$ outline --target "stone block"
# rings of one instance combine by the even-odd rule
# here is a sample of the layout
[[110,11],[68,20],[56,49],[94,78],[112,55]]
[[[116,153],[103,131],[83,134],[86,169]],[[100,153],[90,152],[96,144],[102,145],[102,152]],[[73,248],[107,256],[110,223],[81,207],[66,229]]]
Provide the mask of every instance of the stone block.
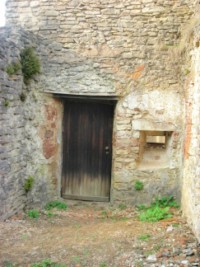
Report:
[[49,10],[45,11],[45,16],[48,17],[55,17],[59,15],[59,12],[55,10]]
[[31,1],[30,3],[30,7],[38,7],[39,5],[39,1]]

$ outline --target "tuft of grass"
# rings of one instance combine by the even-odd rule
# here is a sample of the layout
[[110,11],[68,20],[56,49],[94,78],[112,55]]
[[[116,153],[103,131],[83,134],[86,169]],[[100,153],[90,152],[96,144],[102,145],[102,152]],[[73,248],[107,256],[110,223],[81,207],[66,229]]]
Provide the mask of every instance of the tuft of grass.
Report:
[[139,219],[142,221],[150,222],[154,222],[168,218],[172,217],[172,215],[173,214],[169,213],[169,207],[163,208],[158,207],[160,206],[152,206],[150,207],[139,215]]
[[24,79],[24,82],[27,84],[31,78],[33,78],[34,75],[40,73],[40,62],[36,54],[35,53],[34,49],[31,47],[27,47],[23,49],[20,55],[21,57],[21,61],[22,71]]
[[59,210],[66,210],[67,208],[67,204],[64,202],[57,200],[53,200],[55,201],[52,201],[46,204],[45,208],[46,210],[50,210],[54,208],[58,209]]
[[107,267],[107,265],[108,267],[107,262],[104,261],[100,263],[99,266],[100,267]]
[[4,101],[4,105],[5,107],[9,107],[10,105],[10,104],[9,100],[5,99]]
[[76,264],[79,264],[81,262],[81,258],[78,256],[73,256],[72,258],[72,262]]
[[151,237],[149,234],[142,234],[144,235],[140,235],[138,238],[139,240],[146,241]]
[[143,182],[142,182],[138,180],[137,180],[134,185],[135,190],[139,191],[143,189],[144,187],[144,186]]
[[3,266],[6,267],[14,267],[15,265],[11,262],[7,261],[3,263]]
[[26,193],[27,193],[32,189],[34,182],[34,177],[32,176],[30,176],[25,180],[24,185],[25,186],[23,186]]
[[108,218],[108,212],[106,210],[102,210],[101,213],[102,217],[104,218]]
[[17,63],[13,63],[7,66],[6,69],[7,74],[11,76],[12,75],[17,73],[21,68],[21,65],[18,61]]
[[39,218],[39,211],[34,209],[30,210],[27,212],[29,218],[35,219]]
[[28,239],[28,235],[27,234],[23,234],[22,233],[21,238],[25,240],[26,239]]
[[51,212],[48,212],[47,215],[47,217],[52,217],[57,215]]
[[21,101],[24,102],[25,102],[26,98],[26,94],[22,92],[19,96]]
[[180,226],[180,224],[178,223],[174,223],[171,225],[175,228],[181,227]]
[[56,263],[49,259],[45,259],[41,261],[40,262],[31,264],[31,267],[68,267],[64,264],[62,264]]

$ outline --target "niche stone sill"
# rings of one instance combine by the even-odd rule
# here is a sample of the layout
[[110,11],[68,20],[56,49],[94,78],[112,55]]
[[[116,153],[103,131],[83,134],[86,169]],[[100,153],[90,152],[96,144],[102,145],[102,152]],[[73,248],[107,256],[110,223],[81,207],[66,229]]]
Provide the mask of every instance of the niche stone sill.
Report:
[[169,162],[156,162],[155,164],[155,161],[144,161],[140,162],[137,169],[140,170],[155,170],[169,168]]
[[148,148],[149,149],[145,150],[143,155],[138,164],[138,169],[146,170],[151,169],[161,169],[169,167],[169,161],[170,163],[168,156],[166,152],[166,149],[162,149]]

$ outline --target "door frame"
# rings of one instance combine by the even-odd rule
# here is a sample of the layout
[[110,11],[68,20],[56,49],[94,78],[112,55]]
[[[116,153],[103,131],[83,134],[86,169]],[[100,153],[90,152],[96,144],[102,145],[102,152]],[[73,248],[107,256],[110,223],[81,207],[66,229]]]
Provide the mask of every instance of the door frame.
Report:
[[[63,169],[64,171],[63,164],[64,160],[63,156],[64,142],[64,128],[63,130],[64,122],[64,109],[65,101],[85,103],[100,103],[110,105],[114,106],[113,107],[113,116],[112,135],[112,139],[113,140],[113,129],[114,125],[115,114],[115,110],[117,102],[120,99],[116,96],[108,95],[109,96],[101,95],[94,96],[88,95],[75,95],[58,93],[53,95],[59,98],[62,100],[63,106],[62,130],[62,145],[61,154],[62,152],[61,161],[61,168],[60,187],[60,195],[62,198],[62,189]],[[76,200],[98,201],[107,202],[111,200],[112,184],[112,177],[113,157],[113,142],[114,141],[112,141],[112,146],[111,163],[110,185],[110,190],[109,199],[106,200],[102,198],[90,198],[84,199],[84,197],[79,199],[77,197]],[[72,196],[71,195],[68,199],[74,200],[76,199]]]

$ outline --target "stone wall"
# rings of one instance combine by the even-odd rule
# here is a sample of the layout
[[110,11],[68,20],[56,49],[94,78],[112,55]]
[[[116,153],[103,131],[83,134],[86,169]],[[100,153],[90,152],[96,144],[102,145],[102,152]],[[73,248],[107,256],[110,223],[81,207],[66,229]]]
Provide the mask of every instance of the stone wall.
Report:
[[[182,208],[185,216],[187,216],[188,222],[191,226],[200,241],[200,179],[200,170],[199,166],[200,158],[200,104],[199,106],[200,100],[200,48],[199,44],[200,40],[200,24],[198,19],[194,28],[194,37],[192,50],[190,53],[192,56],[192,63],[190,75],[186,84],[186,119],[185,138],[184,161],[183,183],[182,194],[183,194],[182,201]],[[199,14],[199,7],[197,7],[197,14]]]
[[[41,49],[45,48],[40,39],[35,38],[34,35],[25,32],[21,29],[16,29],[5,28],[0,30],[0,38],[1,42],[0,51],[0,115],[1,126],[0,135],[0,180],[1,184],[0,193],[1,206],[0,213],[0,218],[6,218],[28,206],[32,206],[37,205],[42,206],[49,199],[56,195],[58,188],[57,169],[54,160],[58,153],[60,157],[59,145],[57,138],[60,120],[58,113],[63,113],[56,111],[60,109],[60,103],[45,95],[40,93],[38,89],[38,80],[35,78],[28,86],[24,84],[21,69],[9,76],[7,67],[20,62],[20,53],[24,47],[31,46],[38,47],[38,41]],[[24,182],[31,175],[34,179],[34,184],[32,189],[27,195],[24,189]]]
[[[115,110],[113,141],[113,158],[111,200],[138,204],[150,202],[155,196],[162,196],[166,194],[173,194],[180,200],[182,156],[184,120],[184,94],[182,84],[187,70],[179,54],[182,49],[180,45],[185,27],[193,13],[191,1],[158,1],[149,0],[127,1],[109,0],[95,1],[83,0],[49,1],[45,0],[37,1],[21,1],[7,0],[7,25],[13,28],[21,27],[17,34],[11,33],[8,39],[19,40],[17,51],[28,45],[34,46],[40,58],[42,67],[41,74],[30,84],[27,94],[27,99],[20,114],[26,113],[22,134],[26,145],[23,149],[27,156],[24,172],[25,177],[16,180],[21,181],[30,175],[36,177],[37,181],[32,193],[29,197],[29,202],[36,203],[43,203],[53,196],[60,196],[60,183],[62,168],[61,148],[62,144],[61,128],[62,118],[62,103],[46,92],[69,94],[92,95],[114,95],[120,98]],[[166,134],[166,143],[152,148],[147,145],[145,139],[152,132],[157,135]],[[138,193],[134,188],[134,184],[138,179],[144,183],[144,189]],[[151,151],[154,155],[153,160],[149,164],[149,155]],[[8,161],[12,163],[12,156],[7,156]],[[20,89],[24,86],[21,80]]]
[[188,20],[192,13],[190,9],[191,1],[170,1],[138,0],[134,2],[130,0],[122,1],[114,0],[110,1],[106,0],[69,0],[63,1],[49,0],[35,1],[31,0],[21,1],[7,0],[7,25],[19,25],[51,41],[51,48],[56,53],[52,52],[45,67],[45,90],[79,93],[98,93],[124,95],[133,90],[141,91],[158,89],[163,90],[173,89],[180,90],[178,83],[180,78],[178,59],[173,56],[169,57],[169,49],[177,45],[181,34],[181,29]]

